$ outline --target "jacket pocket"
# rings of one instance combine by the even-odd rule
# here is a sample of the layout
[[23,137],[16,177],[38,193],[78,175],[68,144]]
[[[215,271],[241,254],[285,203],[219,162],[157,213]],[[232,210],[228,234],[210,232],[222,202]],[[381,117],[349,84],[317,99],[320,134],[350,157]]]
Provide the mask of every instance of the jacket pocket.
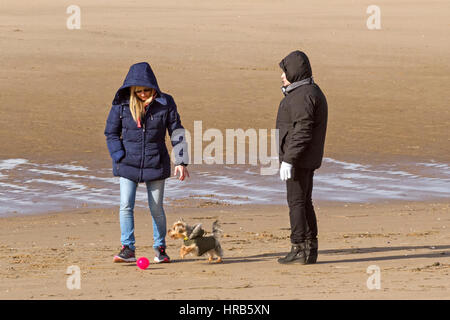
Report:
[[161,154],[159,150],[160,149],[154,149],[148,151],[146,150],[144,158],[144,168],[160,168],[161,166]]

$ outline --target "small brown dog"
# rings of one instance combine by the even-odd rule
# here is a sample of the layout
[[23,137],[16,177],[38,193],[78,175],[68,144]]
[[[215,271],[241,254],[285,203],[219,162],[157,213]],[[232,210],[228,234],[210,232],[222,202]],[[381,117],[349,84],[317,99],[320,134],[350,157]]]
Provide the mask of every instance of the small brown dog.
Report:
[[185,255],[192,252],[201,257],[203,254],[207,253],[209,257],[208,261],[213,262],[214,255],[218,257],[216,261],[218,263],[222,262],[223,252],[219,240],[222,233],[219,222],[215,221],[212,225],[212,236],[205,236],[206,232],[202,228],[200,223],[193,226],[189,225],[181,219],[175,222],[172,227],[168,232],[169,236],[173,239],[183,239],[184,241],[180,251],[181,258],[183,259]]

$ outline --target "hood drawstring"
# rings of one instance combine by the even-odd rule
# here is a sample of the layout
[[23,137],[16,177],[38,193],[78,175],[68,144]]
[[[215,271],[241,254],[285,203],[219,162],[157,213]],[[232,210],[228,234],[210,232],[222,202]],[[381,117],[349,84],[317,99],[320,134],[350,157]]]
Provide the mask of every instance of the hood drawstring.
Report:
[[[140,116],[137,120],[137,124],[138,128],[141,128],[142,127],[141,123],[141,119]],[[149,109],[151,102],[145,106],[145,113],[149,112]],[[153,117],[151,113],[150,112],[151,120],[153,120]]]

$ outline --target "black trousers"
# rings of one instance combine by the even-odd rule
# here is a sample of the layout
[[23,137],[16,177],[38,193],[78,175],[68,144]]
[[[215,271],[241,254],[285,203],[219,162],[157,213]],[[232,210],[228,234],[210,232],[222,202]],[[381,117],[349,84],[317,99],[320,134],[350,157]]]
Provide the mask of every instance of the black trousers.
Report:
[[287,193],[287,200],[289,208],[289,212],[291,229],[291,244],[298,244],[306,240],[313,240],[317,238],[317,222],[312,200],[313,179],[314,173],[314,169],[309,169],[297,168],[293,167],[292,178],[286,181]]

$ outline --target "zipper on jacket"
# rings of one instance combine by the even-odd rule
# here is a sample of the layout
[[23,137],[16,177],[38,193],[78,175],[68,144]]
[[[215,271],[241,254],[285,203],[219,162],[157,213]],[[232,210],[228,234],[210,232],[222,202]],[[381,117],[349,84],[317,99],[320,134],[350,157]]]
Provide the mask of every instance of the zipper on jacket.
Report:
[[[142,124],[143,129],[142,130],[142,156],[140,170],[140,174],[139,181],[143,181],[143,169],[144,163],[145,145],[145,133],[146,129],[145,127],[146,117],[144,117],[144,120]],[[147,111],[150,115],[151,120],[153,120],[153,118],[152,114],[148,109]]]
[[145,121],[143,122],[142,139],[142,153],[140,173],[139,181],[143,181],[143,170],[144,162],[145,144]]

